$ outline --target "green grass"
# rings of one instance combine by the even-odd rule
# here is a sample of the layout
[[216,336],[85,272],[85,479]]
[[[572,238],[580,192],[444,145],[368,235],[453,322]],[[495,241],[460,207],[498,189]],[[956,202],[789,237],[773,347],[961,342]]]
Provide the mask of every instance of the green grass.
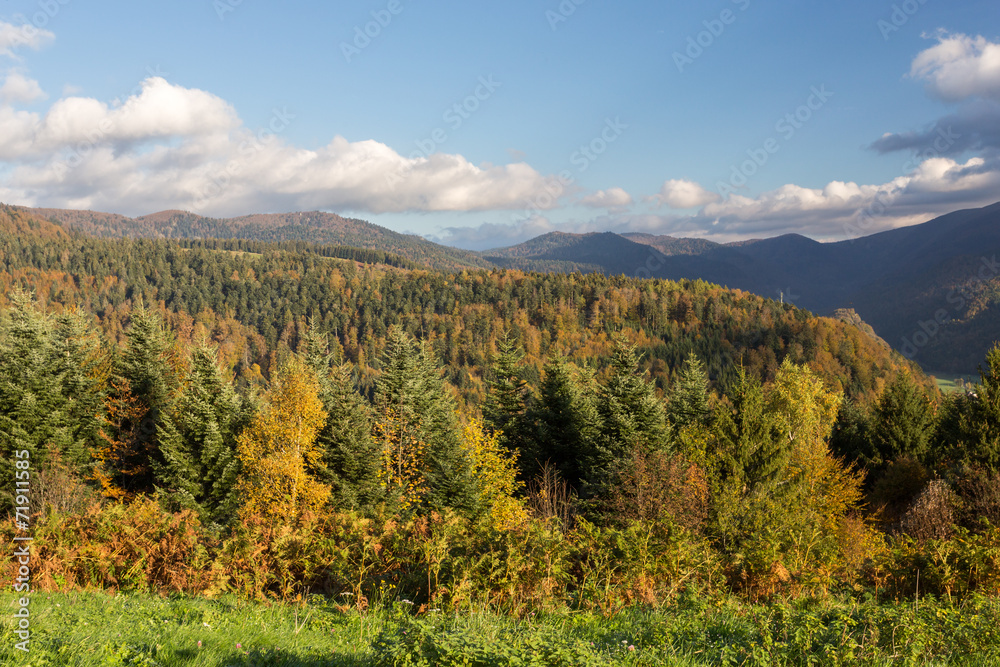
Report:
[[940,391],[944,393],[959,392],[962,388],[959,383],[959,379],[967,385],[977,383],[981,380],[978,375],[968,375],[943,372],[926,371],[927,375],[934,377]]
[[134,594],[71,593],[57,594],[36,593],[31,599],[31,651],[27,656],[13,647],[14,594],[0,594],[4,617],[0,661],[3,665],[144,666],[216,666],[283,665],[297,667],[381,665],[583,665],[754,665],[1000,665],[1000,600],[974,597],[957,606],[931,600],[877,605],[872,602],[807,600],[770,605],[750,605],[731,598],[708,599],[692,597],[674,606],[656,610],[632,608],[609,618],[574,611],[519,619],[483,611],[412,616],[408,605],[398,602],[393,609],[367,613],[338,611],[333,604],[317,597],[304,604],[254,603],[231,597],[214,600]]

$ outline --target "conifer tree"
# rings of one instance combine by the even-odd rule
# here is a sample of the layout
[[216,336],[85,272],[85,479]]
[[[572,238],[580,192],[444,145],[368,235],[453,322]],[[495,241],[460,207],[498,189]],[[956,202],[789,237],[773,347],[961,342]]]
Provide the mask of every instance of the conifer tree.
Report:
[[239,470],[239,462],[236,450],[236,437],[249,420],[248,407],[225,378],[219,368],[215,349],[203,344],[194,349],[183,393],[179,398],[172,414],[165,416],[157,433],[162,461],[154,465],[157,489],[169,506],[196,510],[205,523],[224,524],[233,516],[238,504],[234,492]]
[[527,383],[521,376],[519,366],[524,356],[524,352],[509,336],[509,332],[505,332],[503,338],[497,342],[497,352],[492,359],[492,366],[487,384],[488,390],[483,409],[484,423],[491,428],[509,435],[517,428],[517,422],[524,415],[527,392]]
[[592,373],[577,368],[565,359],[553,358],[546,363],[537,401],[531,412],[531,444],[522,460],[530,478],[539,472],[546,463],[551,464],[570,485],[584,493],[589,493],[590,489],[581,489],[593,465],[599,458],[600,418],[598,413]]
[[610,375],[598,393],[598,413],[600,420],[601,435],[598,448],[587,474],[591,486],[595,488],[611,482],[614,470],[621,469],[625,462],[632,460],[634,451],[648,452],[662,449],[666,444],[667,436],[665,414],[661,401],[656,397],[653,383],[644,378],[639,368],[639,359],[634,345],[630,345],[624,338],[620,337],[614,341],[614,349],[610,364]]
[[873,410],[872,429],[871,435],[876,467],[881,467],[902,456],[908,455],[918,460],[925,460],[933,430],[934,416],[933,407],[929,397],[913,380],[908,373],[900,373],[896,378],[883,392]]
[[937,449],[952,459],[983,467],[992,473],[1000,472],[1000,344],[996,344],[987,354],[985,367],[979,367],[980,382],[974,385],[964,394],[947,399],[939,425],[937,437],[939,444]]
[[327,414],[326,422],[317,437],[317,442],[324,452],[321,469],[316,471],[318,479],[331,487],[331,503],[339,509],[362,509],[370,507],[378,501],[378,467],[379,457],[378,444],[372,437],[372,418],[368,405],[354,388],[351,365],[341,363],[329,350],[327,337],[313,327],[309,327],[304,336],[302,350],[304,361],[316,376],[320,386],[319,397]]
[[[56,456],[71,469],[86,476],[91,465],[91,453],[98,444],[104,391],[104,355],[92,326],[78,313],[68,312],[55,316],[43,312],[26,292],[16,291],[11,296],[12,306],[5,321],[0,322],[0,462],[13,460],[13,451],[27,450],[34,469],[48,466],[50,454]],[[0,481],[12,480],[13,463],[0,470]],[[8,498],[13,485],[4,483],[1,498]]]
[[763,388],[757,379],[748,375],[744,369],[740,367],[737,382],[730,396],[732,409],[722,409],[717,412],[713,429],[717,443],[716,461],[719,480],[731,484],[744,496],[769,492],[778,481],[789,459],[791,449],[784,440],[779,423],[767,408]]
[[708,379],[702,362],[692,351],[686,358],[672,387],[667,408],[667,421],[676,431],[692,425],[707,425],[710,417],[710,410],[708,400]]
[[141,303],[133,310],[124,353],[117,360],[107,407],[109,418],[103,431],[105,441],[97,455],[102,464],[97,474],[108,495],[119,497],[123,494],[149,493],[154,490],[154,467],[163,464],[158,435],[166,416],[171,413],[179,386],[178,365],[174,357],[172,337],[165,331],[160,316],[154,311],[149,310]]
[[465,512],[474,512],[477,493],[470,462],[459,441],[455,402],[441,376],[441,371],[430,350],[397,327],[393,327],[388,333],[381,374],[377,382],[375,400],[376,424],[385,433],[395,433],[423,444],[426,449],[423,459],[422,477],[427,491],[424,500],[430,509],[438,510],[449,507]]

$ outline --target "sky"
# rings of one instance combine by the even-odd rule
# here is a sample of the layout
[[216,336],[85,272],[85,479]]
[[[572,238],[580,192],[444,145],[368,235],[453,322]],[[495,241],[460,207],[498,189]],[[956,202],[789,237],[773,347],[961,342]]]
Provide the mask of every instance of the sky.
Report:
[[727,241],[798,233],[823,241],[837,241],[925,221],[950,211],[1000,202],[1000,5],[994,0],[848,0],[828,2],[582,0],[279,2],[256,0],[101,0],[4,0],[0,7],[0,201],[11,204],[104,211],[138,216],[175,208],[215,217],[311,210],[329,211],[471,250],[507,246],[549,232],[639,232]]

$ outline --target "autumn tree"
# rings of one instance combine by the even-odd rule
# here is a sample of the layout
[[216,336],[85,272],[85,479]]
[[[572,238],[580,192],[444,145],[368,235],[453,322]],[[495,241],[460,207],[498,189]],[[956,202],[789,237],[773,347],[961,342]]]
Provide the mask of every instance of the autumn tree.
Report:
[[515,496],[525,487],[520,480],[516,454],[503,446],[499,432],[484,428],[483,422],[477,419],[470,419],[462,428],[462,443],[470,458],[480,497],[479,505],[493,528],[497,530],[509,530],[523,525],[527,519],[527,512],[522,501]]
[[305,512],[318,510],[328,501],[330,489],[316,480],[312,473],[322,465],[323,453],[316,441],[326,417],[319,396],[319,383],[305,364],[297,356],[291,356],[283,367],[279,369],[265,395],[263,407],[237,439],[237,453],[243,470],[236,488],[242,504],[240,512],[244,518],[256,515],[280,524],[292,523]]

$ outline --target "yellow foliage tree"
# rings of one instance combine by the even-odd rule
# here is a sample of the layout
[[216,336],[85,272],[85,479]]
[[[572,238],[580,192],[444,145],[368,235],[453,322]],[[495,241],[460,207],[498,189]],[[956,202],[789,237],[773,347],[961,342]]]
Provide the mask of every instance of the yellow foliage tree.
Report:
[[420,505],[426,495],[427,487],[423,472],[426,453],[426,444],[413,434],[413,429],[408,428],[406,420],[402,419],[395,408],[389,406],[373,426],[373,437],[381,446],[381,459],[378,476],[380,484],[390,504],[401,511],[407,510]]
[[485,507],[493,527],[498,530],[511,530],[524,525],[528,517],[524,504],[514,496],[524,485],[518,479],[518,471],[516,455],[509,452],[500,443],[501,433],[496,431],[485,431],[481,420],[472,418],[462,428],[462,443],[472,461],[475,478],[478,484],[481,501]]
[[792,540],[785,554],[793,571],[817,567],[817,561],[824,561],[834,566],[848,567],[857,565],[858,558],[847,555],[860,550],[867,552],[877,547],[874,531],[861,520],[851,516],[861,507],[863,474],[847,466],[830,453],[828,443],[843,397],[840,391],[828,390],[821,379],[807,367],[794,364],[786,359],[778,371],[770,392],[770,403],[791,449],[789,464],[783,476],[790,494],[785,500],[784,516],[791,528],[789,536]]
[[294,357],[279,372],[265,395],[265,406],[238,438],[237,447],[243,473],[236,488],[242,500],[241,515],[245,518],[256,515],[280,524],[291,523],[305,512],[319,510],[329,497],[330,488],[316,481],[308,472],[320,466],[323,453],[316,443],[316,438],[327,416],[318,397],[319,389],[318,381],[301,361]]

